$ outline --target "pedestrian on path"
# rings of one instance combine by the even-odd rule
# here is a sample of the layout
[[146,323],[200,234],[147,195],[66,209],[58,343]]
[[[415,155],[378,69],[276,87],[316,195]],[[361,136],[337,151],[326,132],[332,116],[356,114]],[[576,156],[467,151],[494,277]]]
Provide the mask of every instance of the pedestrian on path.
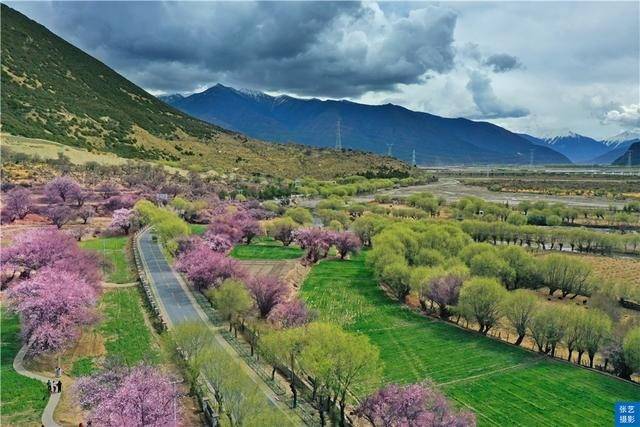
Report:
[[51,380],[47,380],[47,385],[49,393],[52,393],[53,389],[53,385]]
[[61,393],[62,391],[62,383],[59,379],[57,382],[57,389],[58,393]]
[[62,370],[59,366],[55,368],[55,374],[56,378],[60,378],[62,371]]

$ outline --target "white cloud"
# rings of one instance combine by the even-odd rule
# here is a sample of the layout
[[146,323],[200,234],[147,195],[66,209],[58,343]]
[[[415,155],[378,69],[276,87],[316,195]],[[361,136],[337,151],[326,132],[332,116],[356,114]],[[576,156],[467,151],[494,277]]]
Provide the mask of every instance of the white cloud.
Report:
[[631,128],[640,128],[640,104],[632,104],[626,106],[622,105],[615,109],[610,110],[604,113],[603,120],[604,123],[608,124],[612,123]]

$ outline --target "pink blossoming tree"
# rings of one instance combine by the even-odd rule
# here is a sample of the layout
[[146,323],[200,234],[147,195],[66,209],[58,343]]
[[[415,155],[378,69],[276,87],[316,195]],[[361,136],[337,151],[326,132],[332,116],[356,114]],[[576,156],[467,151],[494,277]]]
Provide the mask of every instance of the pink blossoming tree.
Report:
[[100,279],[99,262],[96,253],[81,251],[73,237],[52,228],[46,229],[34,229],[21,233],[14,238],[12,245],[0,251],[0,261],[5,271],[7,265],[19,270],[21,278],[28,278],[33,272],[45,267],[49,267],[78,274],[91,284],[99,284]]
[[341,259],[344,259],[347,254],[350,253],[356,254],[360,249],[362,244],[359,238],[354,233],[347,231],[342,232],[338,232],[334,233],[333,238],[333,243],[335,246]]
[[467,427],[476,425],[475,416],[468,412],[456,412],[442,394],[432,386],[428,384],[415,384],[404,386],[392,384],[379,390],[365,399],[357,409],[356,414],[370,421],[374,426],[399,427],[419,426],[424,427]]
[[132,226],[134,217],[134,212],[132,209],[122,208],[123,209],[118,209],[113,212],[112,219],[109,227],[114,229],[118,229],[122,231],[127,236]]
[[302,326],[310,321],[310,313],[305,303],[301,300],[297,298],[292,298],[288,300],[278,303],[271,311],[268,316],[269,321],[282,328],[290,328]]
[[276,278],[265,276],[256,276],[247,281],[247,287],[255,301],[261,317],[266,318],[274,307],[284,299],[288,295],[289,291],[287,285]]
[[223,253],[227,253],[233,248],[233,244],[229,238],[225,235],[210,234],[206,234],[203,240],[205,244],[215,252]]
[[17,219],[22,219],[32,210],[31,192],[25,188],[15,187],[8,192],[3,198],[3,210],[1,214],[11,222],[15,221]]
[[234,277],[242,277],[244,274],[239,263],[235,260],[228,257],[221,253],[214,251],[206,245],[200,244],[190,250],[183,253],[178,257],[176,264],[178,271],[183,272],[195,288],[199,290],[217,286],[226,279]]
[[465,278],[462,274],[448,273],[444,275],[435,277],[430,280],[427,295],[429,299],[438,305],[440,317],[445,318],[450,317],[450,312],[446,307],[457,305],[461,288]]
[[46,267],[38,271],[32,278],[21,281],[9,288],[8,295],[11,310],[19,314],[21,319],[23,340],[29,347],[29,353],[34,354],[55,352],[66,348],[77,339],[83,326],[93,323],[96,319],[94,308],[98,294],[96,289],[77,273]]
[[67,176],[61,176],[55,178],[45,185],[44,189],[44,193],[47,199],[52,203],[65,202],[68,200],[74,200],[78,194],[83,192],[80,186],[74,179]]
[[49,207],[45,212],[45,216],[59,229],[64,225],[73,219],[73,213],[71,209],[67,206],[62,204]]
[[133,427],[161,427],[179,425],[182,410],[178,402],[178,393],[171,377],[161,372],[155,367],[144,365],[140,365],[130,369],[124,368],[106,370],[100,373],[78,379],[74,387],[74,394],[77,402],[85,410],[90,411],[90,417],[96,425],[112,427],[128,426]]
[[91,218],[95,217],[95,210],[92,206],[88,206],[88,205],[83,207],[77,211],[78,217],[82,219],[83,223],[83,224],[87,224]]
[[315,263],[320,259],[326,257],[329,250],[333,242],[334,236],[334,232],[318,228],[307,228],[296,231],[295,241],[306,251],[305,258],[309,263]]

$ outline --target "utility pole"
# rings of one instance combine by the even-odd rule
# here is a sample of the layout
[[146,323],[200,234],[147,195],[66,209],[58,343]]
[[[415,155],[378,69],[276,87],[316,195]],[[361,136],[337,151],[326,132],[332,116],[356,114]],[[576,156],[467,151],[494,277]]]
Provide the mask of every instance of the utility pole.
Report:
[[392,143],[387,143],[387,156],[391,157],[392,155],[392,148],[394,144]]
[[530,167],[533,167],[534,161],[534,149],[530,149]]
[[632,154],[633,150],[629,149],[628,152],[628,157],[627,166],[630,168],[632,165]]
[[415,149],[413,149],[412,154],[412,163],[411,163],[414,168],[416,165],[416,153]]
[[341,135],[341,120],[339,117],[337,123],[336,136],[335,149],[337,150],[341,150],[342,148]]

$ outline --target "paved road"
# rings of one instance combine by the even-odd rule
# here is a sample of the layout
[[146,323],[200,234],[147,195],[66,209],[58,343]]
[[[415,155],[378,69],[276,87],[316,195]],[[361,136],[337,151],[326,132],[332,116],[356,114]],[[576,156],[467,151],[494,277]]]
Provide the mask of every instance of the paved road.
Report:
[[175,273],[167,261],[158,243],[153,241],[150,231],[146,230],[139,236],[139,242],[140,254],[153,282],[157,294],[160,299],[169,321],[174,325],[186,321],[203,320],[186,291],[180,283]]
[[153,241],[149,228],[138,235],[137,240],[139,251],[143,264],[150,275],[151,283],[159,300],[161,311],[170,328],[182,322],[191,321],[201,321],[212,330],[213,337],[222,348],[235,359],[242,371],[252,379],[273,405],[282,411],[283,415],[295,424],[299,424],[298,420],[291,414],[287,407],[248,365],[219,333],[217,328],[212,325],[183,281],[168,263],[158,243]]

